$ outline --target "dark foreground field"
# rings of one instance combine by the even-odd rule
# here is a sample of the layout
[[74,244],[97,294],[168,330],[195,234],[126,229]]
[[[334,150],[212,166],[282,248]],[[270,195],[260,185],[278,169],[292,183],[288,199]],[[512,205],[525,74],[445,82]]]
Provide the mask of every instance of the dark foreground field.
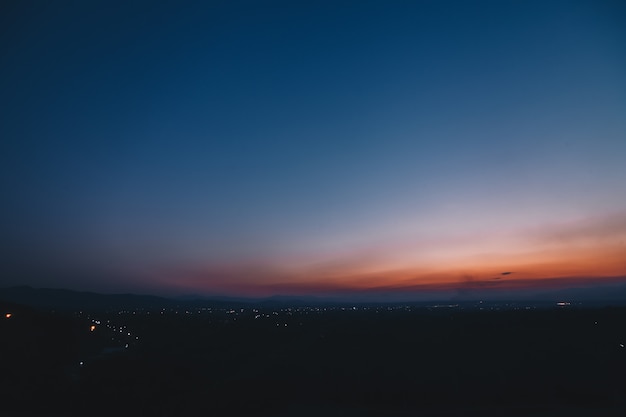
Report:
[[0,371],[0,416],[15,416],[327,416],[626,416],[626,308],[495,311],[387,307],[353,308],[280,308],[146,311],[64,314],[38,311],[15,305],[1,304],[12,317],[1,316]]

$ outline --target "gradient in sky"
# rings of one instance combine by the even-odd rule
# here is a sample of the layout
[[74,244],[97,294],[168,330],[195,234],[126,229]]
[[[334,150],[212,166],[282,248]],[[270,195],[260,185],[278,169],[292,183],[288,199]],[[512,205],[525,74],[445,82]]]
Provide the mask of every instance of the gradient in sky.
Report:
[[2,283],[95,290],[245,295],[410,292],[414,294],[470,288],[526,288],[583,281],[625,280],[626,270],[626,8],[621,1],[379,1],[49,2],[9,1],[0,10],[0,132]]

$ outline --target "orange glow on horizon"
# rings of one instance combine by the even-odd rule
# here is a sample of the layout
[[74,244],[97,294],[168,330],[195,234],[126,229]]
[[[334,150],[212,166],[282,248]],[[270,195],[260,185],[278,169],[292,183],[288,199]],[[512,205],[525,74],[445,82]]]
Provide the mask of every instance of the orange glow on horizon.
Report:
[[178,288],[210,291],[214,293],[265,296],[280,294],[294,295],[389,291],[414,291],[480,289],[518,289],[564,285],[569,283],[590,284],[616,280],[626,281],[626,214],[542,227],[536,230],[518,230],[478,235],[440,237],[436,239],[405,239],[368,246],[347,248],[339,253],[318,253],[314,258],[304,256],[280,259],[269,262],[200,266],[194,270],[184,269],[177,280]]

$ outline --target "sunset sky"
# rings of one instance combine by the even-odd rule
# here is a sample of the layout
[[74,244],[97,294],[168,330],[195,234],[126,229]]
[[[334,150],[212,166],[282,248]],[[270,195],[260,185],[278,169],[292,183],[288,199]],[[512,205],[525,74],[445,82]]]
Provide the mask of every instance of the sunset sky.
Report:
[[0,6],[0,162],[2,202],[0,206],[0,286],[26,285],[112,292],[251,296],[407,293],[419,297],[478,288],[515,290],[626,281],[626,3],[619,1],[432,1],[182,1],[79,2],[9,1]]

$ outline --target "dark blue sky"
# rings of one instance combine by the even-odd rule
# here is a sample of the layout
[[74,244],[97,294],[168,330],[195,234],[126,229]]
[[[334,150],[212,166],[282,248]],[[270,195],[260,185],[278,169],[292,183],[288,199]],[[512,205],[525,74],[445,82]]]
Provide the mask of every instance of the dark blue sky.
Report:
[[[453,275],[483,271],[484,253],[505,265],[514,252],[531,264],[527,231],[617,221],[618,239],[597,243],[593,251],[623,239],[626,200],[626,9],[620,1],[223,2],[8,2],[0,12],[1,137],[3,282],[87,289],[206,292],[263,294],[296,288],[384,286],[403,270],[435,270],[434,265],[455,265]],[[626,274],[626,265],[616,264],[610,274]],[[555,271],[556,276],[582,273]],[[541,275],[530,266],[529,277]]]

